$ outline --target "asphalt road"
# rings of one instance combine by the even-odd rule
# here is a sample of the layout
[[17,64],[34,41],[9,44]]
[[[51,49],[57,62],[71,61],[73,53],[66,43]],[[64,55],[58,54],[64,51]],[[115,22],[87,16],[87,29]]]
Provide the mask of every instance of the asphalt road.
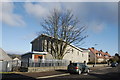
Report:
[[44,72],[40,72],[24,73],[14,73],[6,74],[2,74],[2,80],[115,80],[113,79],[118,80],[120,80],[120,71],[118,71],[120,68],[118,67],[113,67],[115,68],[109,67],[95,67],[91,68],[91,69],[90,73],[86,74],[88,73],[82,73],[81,75],[75,74],[70,74],[65,70],[52,71]]
[[115,80],[113,79],[118,80],[120,80],[119,76],[120,78],[120,73],[115,71],[118,71],[114,68],[109,68],[111,67],[107,68],[103,68],[98,70],[92,71],[91,72],[87,74],[88,73],[84,73],[80,75],[76,74],[72,74],[67,76],[56,77],[57,79],[58,80],[58,78],[62,79],[61,78],[65,79],[63,78],[68,79],[73,79],[77,80],[75,79],[80,80],[78,79],[83,80],[94,80],[92,79],[97,80]]

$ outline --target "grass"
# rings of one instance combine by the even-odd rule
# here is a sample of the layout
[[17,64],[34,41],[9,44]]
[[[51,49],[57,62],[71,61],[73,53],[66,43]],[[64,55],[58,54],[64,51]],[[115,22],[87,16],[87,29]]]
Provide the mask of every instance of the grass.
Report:
[[3,73],[9,74],[7,73],[16,73],[14,72],[0,72],[0,73],[4,74]]
[[7,74],[16,73],[20,73],[18,72],[0,72],[0,74]]

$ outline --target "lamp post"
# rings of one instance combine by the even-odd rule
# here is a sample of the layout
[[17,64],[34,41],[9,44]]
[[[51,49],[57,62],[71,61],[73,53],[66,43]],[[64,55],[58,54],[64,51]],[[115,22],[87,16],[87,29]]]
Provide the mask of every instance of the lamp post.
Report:
[[[96,50],[95,53],[95,64],[93,65],[96,65]],[[97,46],[99,44],[94,44],[94,46]]]
[[96,51],[94,51],[95,53],[95,58],[94,56],[95,61],[93,67],[95,67],[96,63]]

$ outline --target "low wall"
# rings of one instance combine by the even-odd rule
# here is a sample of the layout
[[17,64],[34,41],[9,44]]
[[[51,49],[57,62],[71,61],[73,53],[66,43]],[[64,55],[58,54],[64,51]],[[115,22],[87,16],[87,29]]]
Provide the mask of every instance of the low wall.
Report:
[[93,67],[93,65],[97,67],[98,66],[108,66],[108,64],[95,64],[97,65],[92,64],[88,64],[88,67]]
[[67,66],[57,66],[55,67],[28,67],[28,72],[39,72],[48,71],[52,71],[62,69],[67,70]]
[[[50,71],[59,70],[60,69],[67,70],[67,66],[57,66],[55,67],[28,67],[28,72],[37,72]],[[107,64],[96,64],[95,66],[97,67],[98,66],[107,66]],[[89,64],[88,67],[93,67],[94,64]]]

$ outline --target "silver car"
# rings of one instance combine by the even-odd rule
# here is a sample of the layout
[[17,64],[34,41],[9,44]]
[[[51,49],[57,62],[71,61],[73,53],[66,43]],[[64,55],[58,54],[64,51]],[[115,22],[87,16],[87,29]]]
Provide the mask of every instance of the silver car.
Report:
[[83,72],[87,72],[88,74],[90,70],[88,66],[87,66],[83,63],[71,63],[69,64],[67,69],[69,73],[76,73],[81,74]]

